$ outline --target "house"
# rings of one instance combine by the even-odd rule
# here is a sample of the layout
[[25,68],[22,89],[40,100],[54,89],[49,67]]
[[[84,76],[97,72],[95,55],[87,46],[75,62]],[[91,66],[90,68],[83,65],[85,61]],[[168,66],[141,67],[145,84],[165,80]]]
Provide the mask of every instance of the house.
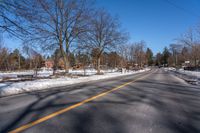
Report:
[[54,62],[51,60],[46,60],[45,63],[45,67],[49,69],[52,69],[54,65]]

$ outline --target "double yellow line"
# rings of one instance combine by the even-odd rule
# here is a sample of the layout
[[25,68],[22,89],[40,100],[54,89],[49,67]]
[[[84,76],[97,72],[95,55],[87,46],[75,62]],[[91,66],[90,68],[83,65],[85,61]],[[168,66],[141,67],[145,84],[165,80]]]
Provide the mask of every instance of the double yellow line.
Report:
[[73,105],[63,109],[55,112],[46,116],[41,118],[29,123],[24,125],[9,132],[10,133],[17,133],[23,131],[36,125],[43,122],[55,117],[66,112],[78,107],[93,100],[97,99],[110,93],[126,86],[130,84],[139,80],[143,79],[149,75],[150,74],[146,75],[142,77],[126,83],[116,87],[110,90],[99,94],[87,99]]

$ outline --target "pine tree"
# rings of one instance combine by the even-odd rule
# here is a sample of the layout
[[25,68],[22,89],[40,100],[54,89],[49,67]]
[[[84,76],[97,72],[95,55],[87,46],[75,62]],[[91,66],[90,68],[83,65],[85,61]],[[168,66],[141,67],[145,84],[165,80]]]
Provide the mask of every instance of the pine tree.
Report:
[[149,48],[147,48],[146,55],[147,62],[148,66],[151,66],[153,63],[153,53],[151,49]]

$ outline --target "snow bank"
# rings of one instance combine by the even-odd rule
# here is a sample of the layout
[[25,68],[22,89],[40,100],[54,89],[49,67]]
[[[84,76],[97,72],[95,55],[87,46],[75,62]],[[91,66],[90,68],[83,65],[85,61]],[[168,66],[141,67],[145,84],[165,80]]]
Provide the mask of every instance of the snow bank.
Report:
[[172,67],[167,67],[163,69],[166,71],[173,71],[177,69],[173,67]]
[[179,69],[178,72],[184,74],[189,75],[196,78],[200,79],[200,72],[198,71],[189,71],[181,69]]
[[[42,79],[33,81],[29,81],[14,83],[4,83],[0,84],[0,96],[6,96],[16,94],[33,91],[39,90],[46,89],[54,87],[58,87],[68,85],[79,83],[80,83],[97,80],[101,79],[105,79],[115,77],[121,76],[134,74],[143,72],[151,70],[149,69],[143,69],[145,70],[133,71],[125,73],[117,72],[111,73],[107,73],[103,75],[92,75],[87,77],[83,77],[73,78],[65,77],[54,79]],[[77,70],[76,72],[78,72]]]
[[69,70],[69,73],[77,75],[89,75],[87,76],[91,75],[94,75],[98,72],[94,69],[88,69],[84,70]]
[[179,69],[177,70],[174,68],[165,68],[166,71],[170,71],[174,73],[175,74],[177,74],[175,75],[183,79],[188,82],[190,82],[194,84],[200,84],[200,72],[198,71],[188,71],[183,69]]
[[[17,75],[34,75],[34,71],[33,70],[29,70],[27,71],[11,72],[0,72],[0,81],[4,78],[11,78],[16,79],[17,77]],[[85,71],[83,70],[74,70],[71,69],[70,68],[69,73],[79,75],[94,75],[98,72],[94,69],[86,69]],[[49,70],[43,69],[44,70],[38,71],[38,77],[48,77],[53,74],[53,70]],[[114,72],[118,71],[116,70],[118,69],[110,69],[108,70],[102,70],[103,73]],[[64,72],[64,70],[57,70],[57,72]]]
[[[34,72],[33,70],[28,70],[30,71],[26,71],[12,72],[0,72],[0,79],[7,78],[17,78],[17,75],[31,75],[32,74],[33,76]],[[48,76],[53,74],[53,71],[49,70],[44,70],[42,71],[38,71],[38,77],[48,77]]]

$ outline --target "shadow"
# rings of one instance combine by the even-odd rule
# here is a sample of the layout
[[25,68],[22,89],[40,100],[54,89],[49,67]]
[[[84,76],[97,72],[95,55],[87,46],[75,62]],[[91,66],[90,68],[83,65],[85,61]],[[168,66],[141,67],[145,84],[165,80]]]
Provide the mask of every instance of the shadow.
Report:
[[[118,133],[135,132],[139,132],[146,128],[153,128],[153,126],[147,127],[149,119],[154,124],[159,126],[163,132],[169,131],[173,133],[199,133],[200,131],[200,91],[195,87],[191,87],[191,89],[187,89],[187,86],[184,86],[174,81],[167,83],[153,78],[151,79],[138,81],[133,84],[129,84],[124,88],[113,92],[102,98],[94,100],[74,110],[57,117],[56,118],[60,120],[59,123],[54,119],[47,122],[54,123],[50,126],[44,127],[46,132],[59,132],[82,133],[111,132]],[[27,92],[27,95],[36,97],[37,100],[26,107],[14,120],[7,124],[4,128],[0,130],[1,133],[7,132],[19,126],[38,119],[51,113],[77,103],[85,99],[111,89],[116,86],[133,80],[134,79],[130,78],[118,79],[117,81],[109,80],[97,84],[97,82],[89,83],[67,87],[55,88],[48,92]],[[159,74],[166,76],[169,74],[159,71],[150,76],[159,76]],[[83,89],[87,88],[89,90],[82,91],[69,95],[72,90],[78,90]],[[138,114],[148,114],[147,118]],[[171,78],[169,75],[167,79]],[[150,110],[146,109],[147,106]],[[152,117],[156,119],[150,119]],[[43,126],[41,124],[37,126]]]
[[[61,108],[63,108],[77,103],[79,101],[69,103],[66,101],[62,104],[55,104],[55,102],[60,100],[64,96],[59,95],[64,92],[68,92],[72,90],[77,88],[68,88],[66,89],[62,88],[60,89],[52,90],[49,92],[45,91],[45,92],[38,91],[30,92],[25,92],[26,96],[34,96],[37,100],[34,102],[30,104],[25,108],[23,110],[16,118],[3,128],[1,129],[0,130],[1,133],[7,132],[15,128],[21,124],[25,124],[28,122],[30,122],[38,119],[43,116],[48,115],[45,113],[47,110],[51,109],[51,111],[47,113],[51,113]],[[76,87],[79,88],[85,87],[84,83],[83,85]],[[5,106],[1,104],[2,108],[3,107]],[[20,95],[19,96],[20,98]],[[23,95],[22,96],[23,98]],[[23,122],[24,121],[26,122]]]
[[[33,121],[52,113],[61,109],[68,107],[77,103],[85,99],[108,90],[117,85],[121,84],[126,81],[127,81],[127,79],[121,79],[118,83],[111,85],[110,85],[103,83],[96,84],[96,82],[90,83],[71,85],[73,86],[63,87],[53,88],[48,91],[41,91],[25,92],[26,96],[32,96],[37,100],[33,102],[24,108],[17,116],[14,120],[11,121],[2,128],[0,128],[0,133],[8,132],[20,126],[21,125],[26,124]],[[77,96],[74,97],[75,94],[71,96],[68,93],[72,91],[81,89],[88,88],[89,85],[89,89],[86,91],[81,92],[79,95],[83,95],[84,97],[80,99],[79,97],[77,101]],[[114,81],[110,79],[105,82],[112,82]],[[1,104],[2,108],[6,106],[6,104]],[[21,97],[21,95],[17,96],[15,97]],[[66,97],[66,93],[67,95],[69,97]],[[128,80],[132,80],[131,78]]]

